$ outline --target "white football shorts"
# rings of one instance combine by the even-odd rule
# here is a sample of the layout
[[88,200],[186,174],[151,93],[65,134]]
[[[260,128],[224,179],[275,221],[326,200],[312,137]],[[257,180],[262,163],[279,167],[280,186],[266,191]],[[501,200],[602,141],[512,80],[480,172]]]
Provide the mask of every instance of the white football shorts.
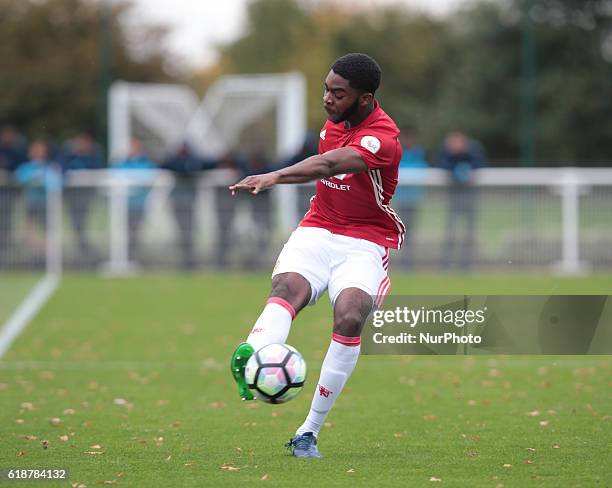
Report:
[[280,253],[272,273],[272,277],[282,273],[293,272],[300,274],[310,283],[312,292],[309,305],[314,305],[327,288],[332,304],[344,289],[355,287],[374,297],[375,306],[379,307],[390,288],[390,281],[387,274],[388,266],[388,248],[363,239],[334,234],[322,228],[310,227],[298,227],[291,235]]

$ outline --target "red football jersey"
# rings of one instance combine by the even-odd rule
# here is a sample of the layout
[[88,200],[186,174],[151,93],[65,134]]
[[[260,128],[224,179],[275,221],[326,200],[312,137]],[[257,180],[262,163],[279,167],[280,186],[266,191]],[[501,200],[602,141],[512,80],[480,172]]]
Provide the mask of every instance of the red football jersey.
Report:
[[398,215],[388,205],[398,183],[398,168],[402,150],[398,139],[399,130],[391,118],[380,107],[375,100],[375,109],[358,125],[346,130],[343,122],[336,124],[328,120],[320,133],[319,154],[342,147],[350,147],[359,153],[369,169],[359,174],[344,174],[317,181],[315,195],[311,200],[311,207],[300,223],[300,226],[319,227],[334,233],[367,240],[386,247],[400,249],[403,241],[405,227]]

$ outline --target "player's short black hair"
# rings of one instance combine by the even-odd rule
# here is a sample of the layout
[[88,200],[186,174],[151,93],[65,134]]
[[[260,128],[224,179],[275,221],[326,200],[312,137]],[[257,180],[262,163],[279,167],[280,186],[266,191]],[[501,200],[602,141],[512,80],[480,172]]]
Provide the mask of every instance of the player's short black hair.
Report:
[[381,75],[381,69],[377,62],[371,57],[362,53],[349,53],[337,59],[332,66],[332,70],[337,74],[348,80],[350,84],[353,88],[374,94],[380,85]]

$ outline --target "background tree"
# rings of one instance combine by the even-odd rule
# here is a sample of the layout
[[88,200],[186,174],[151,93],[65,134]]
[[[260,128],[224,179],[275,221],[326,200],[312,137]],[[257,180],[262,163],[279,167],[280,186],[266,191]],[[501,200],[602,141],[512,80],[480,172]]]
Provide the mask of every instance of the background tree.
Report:
[[[297,0],[253,0],[250,5],[247,34],[224,48],[221,63],[230,72],[275,72],[299,69],[305,73],[308,83],[308,124],[314,130],[322,125],[321,94],[322,78],[335,58],[351,50],[371,53],[382,65],[384,73],[380,97],[386,109],[399,123],[418,127],[421,140],[433,156],[448,129],[459,126],[482,141],[493,164],[510,165],[520,162],[521,17],[524,0],[497,1],[482,0],[440,19],[395,6],[368,10],[341,10],[337,3],[316,2],[313,7]],[[529,14],[534,24],[537,63],[535,141],[538,164],[605,165],[612,157],[612,69],[612,0],[534,0]]]
[[[32,136],[39,134],[54,137],[67,137],[82,129],[95,134],[97,98],[99,94],[99,37],[100,20],[99,11],[94,0],[0,0],[0,57],[2,64],[0,71],[0,85],[2,92],[0,99],[0,123],[12,123]],[[135,81],[169,81],[173,78],[164,66],[165,55],[161,41],[166,31],[156,26],[147,26],[128,32],[120,20],[129,4],[114,2],[108,20],[112,45],[110,56],[111,74],[113,78]],[[134,50],[128,46],[128,39],[133,36],[146,39],[146,49]]]

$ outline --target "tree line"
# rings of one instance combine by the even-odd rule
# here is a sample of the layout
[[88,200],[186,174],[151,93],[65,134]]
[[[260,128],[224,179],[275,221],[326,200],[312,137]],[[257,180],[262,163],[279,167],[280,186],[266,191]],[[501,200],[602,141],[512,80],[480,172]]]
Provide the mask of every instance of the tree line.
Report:
[[[349,10],[344,2],[292,0],[250,0],[244,35],[220,48],[218,64],[187,77],[177,75],[163,44],[164,30],[157,26],[143,26],[133,33],[120,21],[128,5],[114,2],[109,18],[111,78],[134,81],[187,82],[202,92],[218,74],[303,71],[308,81],[308,126],[317,131],[325,118],[321,106],[323,79],[334,59],[351,50],[369,53],[379,61],[383,70],[383,82],[378,96],[386,111],[402,126],[416,129],[419,141],[432,155],[449,129],[461,128],[482,142],[493,165],[517,164],[520,159],[521,97],[524,15],[528,15],[535,55],[534,122],[535,159],[538,165],[608,165],[612,157],[612,0],[481,0],[442,18],[396,6]],[[28,133],[45,131],[61,136],[83,130],[95,131],[98,118],[101,69],[100,11],[94,0],[0,0],[0,88],[0,123],[11,122]]]

